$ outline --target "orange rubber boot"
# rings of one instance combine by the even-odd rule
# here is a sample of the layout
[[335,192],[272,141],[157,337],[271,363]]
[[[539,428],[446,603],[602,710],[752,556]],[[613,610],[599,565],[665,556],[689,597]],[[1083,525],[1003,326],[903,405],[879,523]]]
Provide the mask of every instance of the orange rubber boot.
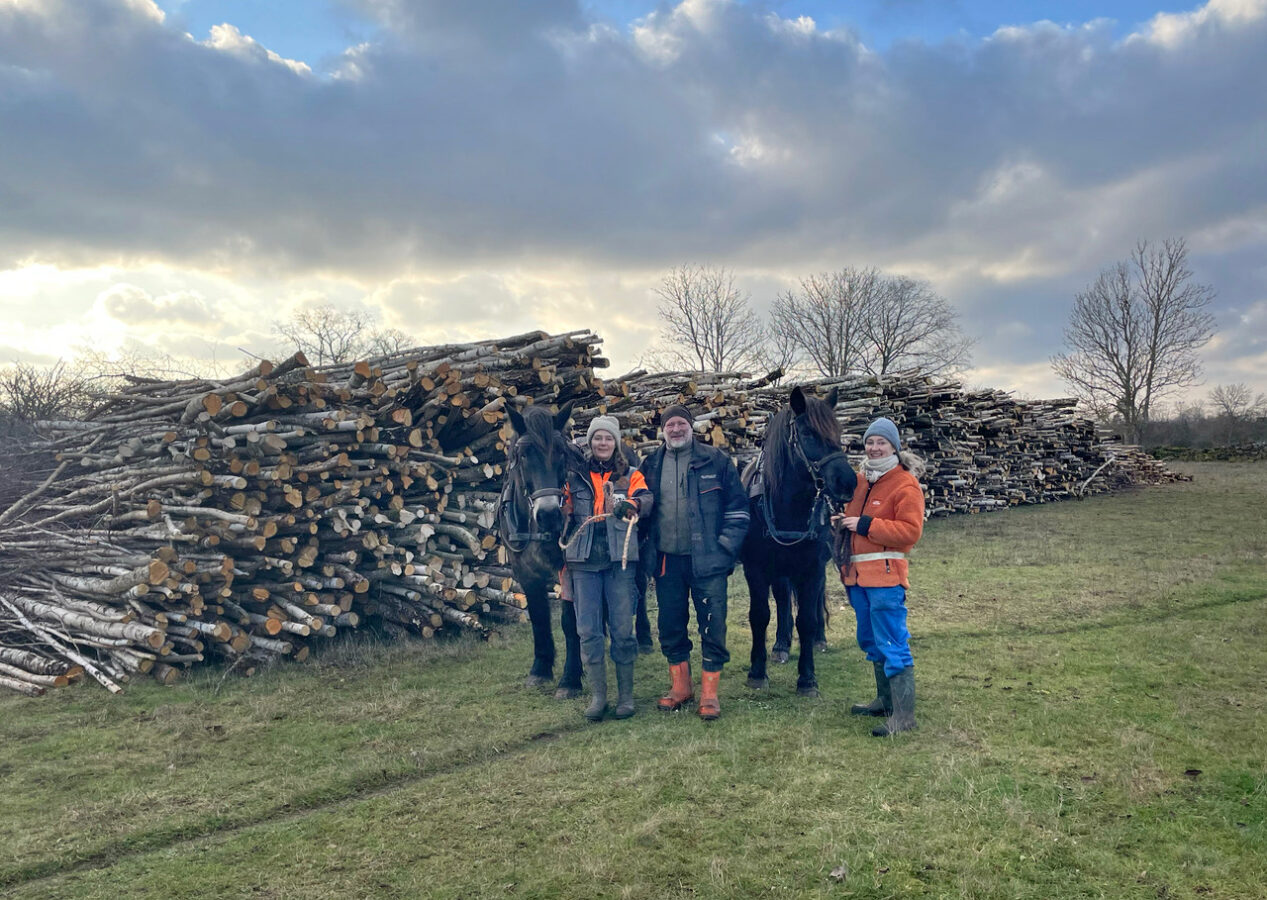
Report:
[[715,672],[705,671],[702,674],[702,682],[699,706],[699,714],[702,719],[711,721],[720,718],[720,706],[718,694],[720,671]]
[[670,665],[671,686],[669,692],[658,700],[658,708],[664,711],[675,711],[694,698],[693,688],[689,660],[679,663]]

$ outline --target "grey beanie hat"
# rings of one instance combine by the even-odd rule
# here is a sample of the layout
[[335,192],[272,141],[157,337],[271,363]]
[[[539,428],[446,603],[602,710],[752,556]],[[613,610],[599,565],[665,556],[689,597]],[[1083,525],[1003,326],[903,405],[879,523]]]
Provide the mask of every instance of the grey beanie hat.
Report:
[[586,440],[586,444],[588,445],[596,431],[608,431],[619,443],[621,431],[619,424],[616,418],[611,416],[597,416],[590,421],[587,429]]
[[890,443],[896,452],[901,451],[901,442],[896,424],[890,419],[886,417],[880,417],[871,423],[864,434],[864,445],[867,438],[874,435],[882,437]]

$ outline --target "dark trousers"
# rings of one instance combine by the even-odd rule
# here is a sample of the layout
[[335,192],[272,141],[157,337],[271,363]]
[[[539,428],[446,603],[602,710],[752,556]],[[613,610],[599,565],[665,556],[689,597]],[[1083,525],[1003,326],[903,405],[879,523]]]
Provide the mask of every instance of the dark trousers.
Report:
[[618,563],[600,571],[583,571],[570,568],[575,601],[582,662],[591,665],[602,665],[604,656],[604,619],[611,638],[611,657],[617,665],[632,663],[637,655],[637,646],[633,631],[633,621],[636,598],[633,566],[623,570]]
[[704,671],[720,671],[730,657],[725,647],[727,607],[727,573],[701,578],[693,574],[691,556],[662,554],[655,581],[658,604],[658,626],[661,649],[670,665],[688,661],[693,646],[688,633],[690,601],[694,604],[701,646]]

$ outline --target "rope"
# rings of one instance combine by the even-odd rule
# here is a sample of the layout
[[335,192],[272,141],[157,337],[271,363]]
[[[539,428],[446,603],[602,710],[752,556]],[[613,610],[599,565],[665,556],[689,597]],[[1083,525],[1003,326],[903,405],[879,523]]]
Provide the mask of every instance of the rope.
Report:
[[[569,540],[565,543],[561,536],[557,545],[566,553],[589,525],[612,517],[612,513],[602,513],[590,517],[583,522]],[[640,517],[635,511],[631,518],[626,519],[629,524],[623,543],[621,565],[622,571],[627,568],[629,544],[631,537],[635,530]]]

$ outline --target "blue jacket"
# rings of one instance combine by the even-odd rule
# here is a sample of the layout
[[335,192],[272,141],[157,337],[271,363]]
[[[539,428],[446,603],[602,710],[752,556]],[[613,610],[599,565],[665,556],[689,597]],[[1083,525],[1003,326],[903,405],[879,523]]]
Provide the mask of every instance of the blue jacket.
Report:
[[[748,529],[750,518],[748,500],[735,467],[725,452],[697,441],[693,445],[687,480],[688,497],[695,499],[688,509],[692,548],[691,554],[693,574],[699,578],[731,572]],[[640,468],[653,496],[658,496],[666,449],[662,446],[645,459]],[[655,516],[643,520],[647,525],[644,558],[658,567],[659,549]]]

